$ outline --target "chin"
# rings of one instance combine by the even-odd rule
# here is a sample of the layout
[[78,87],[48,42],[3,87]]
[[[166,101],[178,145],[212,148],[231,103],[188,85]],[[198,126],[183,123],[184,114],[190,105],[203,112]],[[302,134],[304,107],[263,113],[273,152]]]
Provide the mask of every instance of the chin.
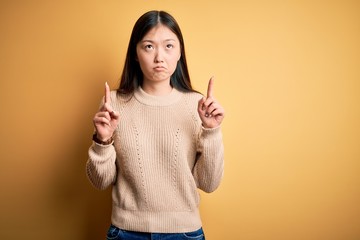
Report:
[[157,82],[170,81],[170,76],[166,74],[165,76],[165,74],[163,75],[153,76],[152,79],[152,81]]

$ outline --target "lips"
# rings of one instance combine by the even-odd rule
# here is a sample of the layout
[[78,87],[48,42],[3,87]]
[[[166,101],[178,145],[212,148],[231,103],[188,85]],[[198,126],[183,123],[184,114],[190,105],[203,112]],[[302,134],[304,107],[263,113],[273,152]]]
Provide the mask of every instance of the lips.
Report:
[[157,66],[153,68],[155,69],[153,70],[158,71],[163,71],[167,69],[163,66]]

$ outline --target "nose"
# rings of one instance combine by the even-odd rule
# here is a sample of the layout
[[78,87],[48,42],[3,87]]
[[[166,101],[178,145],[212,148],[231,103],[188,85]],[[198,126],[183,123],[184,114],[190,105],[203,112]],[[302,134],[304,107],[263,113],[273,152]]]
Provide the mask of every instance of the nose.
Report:
[[162,49],[158,49],[156,52],[154,60],[155,63],[160,63],[164,62],[163,55],[163,54],[161,50]]

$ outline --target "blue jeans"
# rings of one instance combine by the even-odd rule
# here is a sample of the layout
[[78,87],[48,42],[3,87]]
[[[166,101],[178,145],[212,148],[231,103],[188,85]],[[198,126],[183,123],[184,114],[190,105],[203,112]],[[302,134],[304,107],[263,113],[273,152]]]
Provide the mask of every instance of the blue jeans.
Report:
[[197,231],[184,233],[150,233],[136,232],[124,230],[120,229],[113,225],[111,225],[108,231],[107,236],[107,240],[205,240],[205,236],[202,228],[198,229]]

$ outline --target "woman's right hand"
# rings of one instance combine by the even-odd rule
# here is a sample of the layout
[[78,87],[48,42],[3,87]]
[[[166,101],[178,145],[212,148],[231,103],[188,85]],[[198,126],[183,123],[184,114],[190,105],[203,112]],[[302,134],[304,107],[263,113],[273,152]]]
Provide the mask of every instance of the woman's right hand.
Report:
[[99,111],[94,115],[93,121],[96,131],[98,139],[105,142],[111,138],[112,137],[115,130],[119,121],[119,113],[113,110],[111,104],[110,90],[109,86],[106,82],[105,85],[105,90],[104,103],[101,107]]

